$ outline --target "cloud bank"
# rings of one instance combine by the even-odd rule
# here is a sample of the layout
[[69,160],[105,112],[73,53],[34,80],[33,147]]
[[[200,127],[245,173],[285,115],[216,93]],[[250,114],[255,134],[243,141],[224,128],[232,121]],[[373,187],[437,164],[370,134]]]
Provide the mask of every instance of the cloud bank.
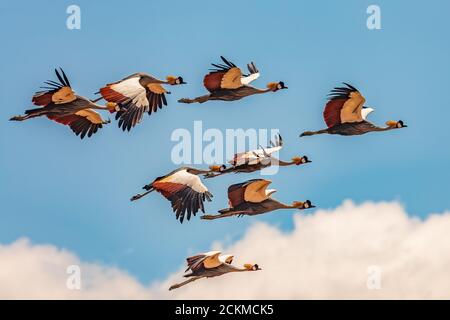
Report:
[[[115,268],[99,264],[83,262],[74,254],[68,251],[59,249],[52,245],[33,245],[27,238],[22,238],[9,245],[0,245],[0,299],[148,299],[156,298],[152,295],[152,290],[143,286],[125,272]],[[81,290],[70,290],[67,286],[67,281],[70,275],[66,271],[69,265],[76,265],[80,267],[81,273]]]
[[[450,213],[431,214],[425,221],[410,217],[399,203],[366,203],[359,205],[346,201],[336,209],[316,211],[313,215],[295,215],[293,231],[285,232],[276,227],[263,223],[256,223],[248,229],[242,239],[225,248],[219,242],[204,250],[218,249],[235,255],[235,264],[258,263],[263,270],[259,272],[231,274],[216,278],[200,280],[182,288],[170,292],[166,289],[173,283],[181,281],[184,265],[180,265],[179,271],[152,285],[141,284],[125,272],[108,266],[83,262],[74,254],[49,245],[35,245],[24,239],[0,247],[0,298],[44,298],[155,299],[163,298],[184,299],[353,299],[432,299],[450,299]],[[69,290],[66,286],[66,267],[71,264],[81,265],[82,274],[82,290]],[[381,272],[377,276],[379,289],[368,289],[367,282],[374,276],[372,266]]]

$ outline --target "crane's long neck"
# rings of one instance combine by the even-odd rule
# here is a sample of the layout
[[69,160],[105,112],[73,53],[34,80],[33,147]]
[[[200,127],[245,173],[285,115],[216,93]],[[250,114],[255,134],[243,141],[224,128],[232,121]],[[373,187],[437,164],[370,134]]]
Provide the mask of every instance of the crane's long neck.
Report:
[[375,126],[373,129],[373,131],[386,131],[390,130],[397,129],[396,127],[389,127],[391,126],[383,127],[379,127]]
[[288,205],[275,200],[271,198],[271,201],[275,203],[275,207],[274,210],[281,209],[291,209],[296,208],[296,207],[292,205]]
[[215,171],[210,170],[196,169],[192,169],[189,171],[193,174],[197,175],[206,174],[210,174],[214,172]]
[[230,272],[241,272],[250,271],[250,270],[244,267],[244,268],[237,267],[235,266],[229,265],[230,269]]
[[296,164],[296,162],[292,161],[287,161],[279,160],[278,158],[278,166],[288,166]]
[[148,84],[170,84],[168,80],[153,79],[151,80],[144,81],[146,82],[146,86]]
[[90,103],[89,108],[93,109],[102,110],[108,110],[110,109],[106,106],[102,106],[97,104],[96,102],[97,102],[102,99],[104,98],[102,97],[100,97],[94,100],[90,100],[91,104]]
[[256,94],[261,94],[265,93],[270,92],[273,90],[269,88],[265,88],[267,89],[257,89]]
[[90,109],[105,110],[109,110],[109,108],[105,106],[104,107],[102,106],[96,105],[89,108],[92,108]]

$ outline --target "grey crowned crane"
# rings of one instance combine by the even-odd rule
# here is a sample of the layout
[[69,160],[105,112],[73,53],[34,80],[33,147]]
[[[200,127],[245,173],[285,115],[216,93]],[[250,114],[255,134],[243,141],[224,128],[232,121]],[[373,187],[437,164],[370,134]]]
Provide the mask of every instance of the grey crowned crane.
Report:
[[185,84],[182,77],[167,76],[165,80],[160,80],[146,73],[135,73],[119,81],[107,85],[99,90],[99,92],[112,108],[117,112],[115,117],[119,126],[124,131],[129,130],[141,121],[145,112],[151,115],[152,112],[156,112],[164,106],[167,106],[166,94],[171,94],[161,85],[178,85]]
[[329,100],[326,105],[324,110],[323,115],[327,128],[319,131],[307,131],[302,133],[299,137],[321,134],[334,134],[346,136],[361,135],[369,132],[393,130],[407,127],[402,120],[396,121],[391,120],[386,122],[386,127],[379,127],[366,120],[368,115],[375,109],[364,107],[365,99],[357,89],[350,84],[344,83],[345,87],[338,87],[331,91]]
[[221,57],[224,64],[212,64],[213,68],[210,73],[205,76],[203,81],[204,87],[211,93],[193,99],[185,98],[178,100],[181,103],[203,103],[210,100],[235,101],[251,95],[260,94],[271,92],[275,92],[282,89],[287,89],[283,81],[277,82],[269,83],[266,89],[259,89],[249,85],[250,83],[258,78],[260,74],[253,62],[247,65],[249,74],[243,74],[240,68],[222,56]]
[[270,146],[266,148],[262,148],[241,153],[235,154],[232,160],[228,162],[232,165],[228,168],[224,165],[219,167],[215,166],[209,167],[215,172],[211,172],[205,175],[205,178],[210,178],[232,172],[237,173],[244,172],[249,173],[261,170],[273,165],[283,166],[300,165],[312,162],[305,156],[294,156],[291,161],[283,161],[272,156],[272,154],[281,150],[283,146],[283,141],[281,135],[278,134],[275,140],[270,142]]
[[189,167],[181,167],[164,176],[158,177],[151,183],[143,187],[145,191],[144,193],[133,196],[130,200],[135,201],[154,191],[158,192],[171,202],[173,212],[176,214],[176,218],[182,223],[185,218],[190,221],[191,215],[195,215],[200,209],[204,214],[204,201],[211,201],[212,195],[201,181],[198,175],[210,172],[209,170],[201,170]]
[[242,183],[231,185],[228,189],[229,208],[220,210],[218,215],[205,215],[201,216],[201,219],[211,220],[233,216],[257,215],[281,209],[297,209],[302,210],[316,207],[308,200],[302,202],[296,200],[290,205],[284,204],[271,198],[271,195],[277,190],[267,188],[271,181],[263,179],[253,179]]
[[262,270],[257,264],[244,264],[243,269],[232,265],[233,255],[221,255],[221,251],[213,251],[186,258],[188,267],[185,272],[191,271],[183,276],[189,280],[170,286],[169,290],[177,289],[194,281],[204,278],[210,278],[224,275],[225,274],[237,272],[250,272]]
[[22,121],[41,116],[45,116],[49,119],[70,127],[74,133],[82,139],[86,136],[90,137],[106,124],[110,122],[102,119],[101,115],[93,109],[106,110],[111,110],[110,108],[98,105],[86,98],[78,95],[72,90],[70,83],[66,75],[61,68],[60,72],[55,68],[55,72],[59,82],[51,80],[45,82],[46,86],[40,87],[46,90],[36,92],[32,98],[32,103],[40,108],[26,110],[24,115],[15,116],[10,119],[12,121]]

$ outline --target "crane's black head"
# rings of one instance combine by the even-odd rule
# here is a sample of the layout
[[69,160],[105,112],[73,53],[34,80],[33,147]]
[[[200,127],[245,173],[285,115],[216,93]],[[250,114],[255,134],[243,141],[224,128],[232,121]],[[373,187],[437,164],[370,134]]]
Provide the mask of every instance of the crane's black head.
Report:
[[277,88],[280,90],[281,89],[288,89],[288,88],[283,81],[279,81],[281,82],[278,82]]
[[253,272],[254,271],[262,270],[259,266],[258,264],[254,264],[252,268]]
[[273,92],[275,92],[282,89],[286,89],[289,87],[286,87],[283,81],[279,81],[281,82],[271,82],[267,84],[267,87]]
[[402,120],[398,120],[400,121],[397,121],[396,127],[398,128],[402,128],[407,127]]
[[310,200],[306,200],[303,205],[303,209],[315,208],[314,204],[313,206]]
[[168,84],[173,85],[177,85],[186,84],[181,76],[176,77],[172,76],[168,76],[166,77]]
[[292,207],[297,208],[300,210],[309,209],[309,208],[313,208],[316,206],[312,205],[312,204],[310,200],[307,200],[303,202],[299,201],[294,201]]
[[209,166],[210,170],[213,172],[221,172],[226,169],[226,167],[223,163],[222,165],[213,165]]
[[303,156],[302,158],[301,156],[301,163],[303,164],[313,162],[309,160],[307,156]]
[[299,165],[308,163],[312,162],[307,158],[309,157],[305,156],[299,157],[300,156],[296,156],[292,158],[292,161],[296,164],[294,165]]
[[248,271],[255,271],[262,270],[259,266],[258,264],[244,264],[244,268]]

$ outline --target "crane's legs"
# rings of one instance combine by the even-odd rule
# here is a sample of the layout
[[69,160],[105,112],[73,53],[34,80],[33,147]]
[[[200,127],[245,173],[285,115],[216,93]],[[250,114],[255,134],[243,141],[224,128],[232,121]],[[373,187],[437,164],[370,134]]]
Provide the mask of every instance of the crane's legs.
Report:
[[210,94],[206,95],[194,98],[194,99],[187,98],[183,98],[178,100],[179,103],[186,103],[191,104],[189,103],[194,103],[198,102],[199,103],[203,103],[209,100],[210,98]]
[[133,196],[130,200],[130,201],[134,201],[139,199],[148,194],[152,192],[155,189],[150,189],[152,190],[149,190],[141,194],[137,194]]
[[303,132],[300,136],[300,137],[309,136],[320,134],[324,134],[328,133],[328,130],[326,129],[322,129],[324,130],[314,131],[309,131]]
[[169,291],[175,289],[179,288],[196,280],[203,278],[202,276],[196,276],[198,277],[193,277],[183,282],[176,284],[172,285],[169,289]]
[[215,215],[204,215],[200,217],[201,219],[208,220],[212,220],[221,218],[228,217],[236,215],[243,215],[251,213],[250,211],[246,211],[240,210],[242,211],[232,211],[219,214]]
[[22,121],[26,120],[30,118],[32,118],[32,116],[30,115],[20,115],[12,117],[8,120],[13,121]]

